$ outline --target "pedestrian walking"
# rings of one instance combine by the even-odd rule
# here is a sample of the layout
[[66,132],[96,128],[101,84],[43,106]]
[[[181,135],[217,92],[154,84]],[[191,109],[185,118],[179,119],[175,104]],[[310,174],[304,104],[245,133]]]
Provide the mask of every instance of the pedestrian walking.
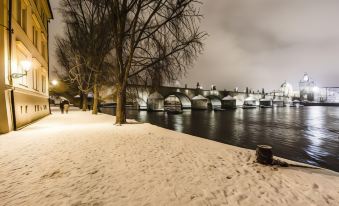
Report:
[[67,115],[68,113],[68,112],[70,104],[68,100],[64,100],[63,103],[64,101],[64,109],[66,113]]
[[60,103],[59,107],[60,105],[61,114],[65,113],[64,112],[64,100],[61,100]]

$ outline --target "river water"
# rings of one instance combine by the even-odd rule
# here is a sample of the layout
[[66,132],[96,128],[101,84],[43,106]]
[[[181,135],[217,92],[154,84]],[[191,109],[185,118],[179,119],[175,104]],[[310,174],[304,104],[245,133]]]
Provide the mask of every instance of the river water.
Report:
[[[147,122],[158,126],[177,131],[244,148],[255,149],[258,144],[272,145],[274,154],[281,157],[330,169],[339,172],[339,107],[310,107],[294,108],[282,107],[284,108],[248,109],[239,109],[231,111],[194,111],[188,110],[181,114],[168,114],[164,112],[152,112],[133,110],[128,110],[128,118],[135,119],[141,122]],[[109,114],[114,114],[113,108],[102,108],[103,112]]]

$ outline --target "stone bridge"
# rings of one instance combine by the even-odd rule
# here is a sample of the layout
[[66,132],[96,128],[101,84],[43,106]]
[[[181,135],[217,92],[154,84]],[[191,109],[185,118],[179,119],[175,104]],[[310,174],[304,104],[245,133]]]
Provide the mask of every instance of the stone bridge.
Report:
[[[167,107],[174,106],[179,106],[183,109],[211,109],[223,107],[224,103],[232,100],[234,107],[243,105],[246,99],[254,100],[256,105],[259,105],[259,100],[265,96],[260,93],[253,93],[247,94],[243,92],[211,90],[206,90],[198,88],[185,88],[162,86],[157,89],[149,86],[129,85],[127,91],[127,100],[128,104],[133,106],[138,109],[159,111],[163,110]],[[111,103],[114,98],[115,90],[107,88],[102,90],[102,96],[106,96],[104,99],[106,103]],[[288,101],[287,97],[274,96],[276,101]],[[273,95],[267,93],[264,98],[273,100]],[[106,97],[110,96],[110,98]]]

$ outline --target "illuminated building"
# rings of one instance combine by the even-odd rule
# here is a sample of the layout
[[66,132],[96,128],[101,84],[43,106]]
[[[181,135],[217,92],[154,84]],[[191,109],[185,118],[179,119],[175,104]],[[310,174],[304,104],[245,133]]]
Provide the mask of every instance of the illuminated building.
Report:
[[309,77],[307,73],[305,73],[302,80],[299,83],[300,99],[304,101],[313,101],[315,100],[314,95],[314,88],[316,88],[316,85],[314,81]]
[[285,81],[281,86],[279,92],[280,90],[281,96],[288,97],[292,97],[294,94],[293,88],[291,84]]
[[5,133],[24,126],[36,120],[49,114],[48,87],[48,23],[53,17],[49,1],[45,0],[0,0],[0,82],[0,133]]
[[334,103],[337,104],[339,103],[339,87],[321,87],[316,86],[315,82],[311,79],[309,77],[307,74],[305,74],[303,80],[301,80],[299,84],[300,90],[300,96],[301,100],[308,101],[316,103],[327,103],[330,105]]

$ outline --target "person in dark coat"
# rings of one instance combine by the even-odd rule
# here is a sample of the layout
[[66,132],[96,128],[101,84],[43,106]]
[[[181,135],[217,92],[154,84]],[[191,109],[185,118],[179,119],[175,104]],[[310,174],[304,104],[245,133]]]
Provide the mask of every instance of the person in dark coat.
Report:
[[64,100],[63,103],[64,107],[64,111],[65,111],[67,115],[68,113],[68,112],[70,104],[68,100]]
[[60,103],[60,108],[62,115],[64,112],[64,100],[61,100]]

